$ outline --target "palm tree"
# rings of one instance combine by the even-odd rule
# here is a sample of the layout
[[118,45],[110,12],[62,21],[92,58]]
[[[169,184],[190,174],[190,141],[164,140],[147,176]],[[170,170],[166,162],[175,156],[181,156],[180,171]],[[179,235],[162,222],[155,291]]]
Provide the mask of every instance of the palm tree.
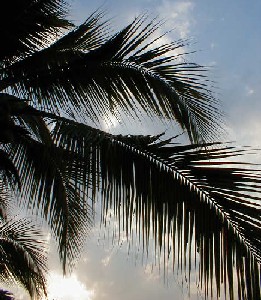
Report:
[[[200,253],[200,276],[205,285],[212,284],[214,270],[218,292],[224,275],[219,275],[225,259],[229,280],[229,296],[233,298],[231,271],[235,254],[240,298],[254,299],[260,292],[260,223],[260,172],[250,164],[234,164],[230,158],[244,154],[248,150],[235,148],[228,144],[216,144],[212,142],[219,137],[222,116],[216,100],[210,90],[204,67],[182,60],[174,51],[185,46],[185,41],[179,41],[157,47],[159,37],[152,38],[161,23],[156,20],[148,21],[145,16],[140,16],[118,33],[110,36],[109,23],[103,20],[103,13],[98,11],[93,14],[80,26],[75,26],[66,19],[67,9],[63,0],[25,0],[14,4],[11,0],[0,13],[1,37],[5,42],[0,51],[1,70],[0,75],[0,123],[2,130],[0,134],[0,167],[5,187],[19,192],[19,204],[46,219],[58,243],[58,249],[64,272],[72,268],[89,229],[92,225],[93,203],[101,196],[105,222],[107,208],[112,207],[127,232],[133,229],[132,215],[136,214],[136,222],[146,250],[151,229],[159,249],[166,248],[177,233],[186,232],[183,243],[185,251],[192,243],[191,227],[195,222],[197,230],[195,240]],[[134,118],[143,114],[162,119],[173,119],[188,135],[192,145],[173,145],[173,140],[160,135],[150,136],[113,135],[98,129],[100,115],[109,118],[110,113],[120,119],[123,114]],[[176,225],[178,220],[183,224],[184,215],[189,215],[190,226],[184,227]],[[222,258],[208,246],[214,244],[223,249]],[[200,220],[208,214],[214,217],[207,223]],[[255,278],[250,283],[246,279],[249,272]],[[179,215],[182,207],[184,214]],[[218,230],[213,230],[217,223]],[[43,280],[40,286],[44,289]]]

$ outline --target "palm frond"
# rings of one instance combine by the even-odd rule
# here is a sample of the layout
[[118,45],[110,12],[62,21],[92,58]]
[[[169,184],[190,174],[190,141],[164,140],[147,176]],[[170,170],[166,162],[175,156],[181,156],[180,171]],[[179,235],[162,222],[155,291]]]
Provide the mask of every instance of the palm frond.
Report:
[[105,13],[101,11],[97,10],[88,17],[85,22],[78,26],[58,40],[46,50],[48,51],[53,49],[61,51],[81,51],[88,52],[97,48],[101,45],[105,43],[110,31],[109,25],[108,21],[102,21],[103,16],[104,18]]
[[45,46],[57,38],[57,34],[62,32],[63,29],[71,26],[71,23],[64,18],[67,14],[67,4],[62,0],[24,0],[22,1],[6,1],[4,8],[0,13],[0,27],[1,29],[0,36],[3,43],[0,52],[0,61],[6,61],[7,65],[11,61],[15,60],[17,56],[23,56],[31,53],[36,50]]
[[[13,169],[12,170],[15,175],[20,185],[20,199],[23,199],[23,203],[24,207],[34,210],[45,218],[48,222],[58,242],[60,257],[62,261],[65,273],[67,262],[71,269],[74,260],[79,253],[82,243],[85,238],[88,227],[92,220],[92,209],[87,203],[87,195],[84,194],[86,183],[81,187],[77,181],[78,178],[72,170],[72,166],[77,166],[77,161],[69,152],[62,149],[58,149],[55,145],[50,134],[48,126],[41,116],[42,112],[36,110],[27,104],[25,100],[2,93],[0,96],[0,101],[6,101],[11,119],[15,128],[23,128],[27,134],[16,135],[16,139],[12,144],[2,145],[2,155]],[[5,165],[5,172],[9,175],[10,172]]]
[[77,168],[77,163],[62,151],[57,150],[49,146],[45,146],[32,140],[26,142],[11,146],[8,153],[18,171],[21,182],[21,191],[20,195],[23,200],[20,204],[28,209],[40,214],[46,219],[49,224],[58,243],[60,256],[63,265],[64,273],[66,270],[66,263],[71,268],[75,259],[76,259],[89,227],[92,222],[92,209],[87,203],[87,197],[82,191],[77,180],[79,175],[71,172],[71,165]]
[[[132,232],[136,230],[142,239],[144,250],[148,248],[150,237],[154,238],[156,245],[161,251],[169,249],[171,243],[174,256],[178,254],[180,260],[183,252],[187,253],[189,247],[190,256],[193,242],[199,254],[199,276],[202,285],[204,282],[208,293],[215,279],[218,294],[220,291],[222,282],[228,280],[227,284],[229,288],[230,298],[233,299],[233,274],[237,272],[236,280],[238,285],[238,291],[243,300],[245,295],[250,299],[256,299],[256,295],[260,295],[260,283],[258,279],[260,275],[261,245],[261,200],[260,196],[261,182],[261,171],[258,165],[236,161],[235,158],[248,153],[248,148],[236,148],[229,144],[179,145],[172,144],[170,140],[162,140],[161,136],[114,136],[81,124],[57,118],[53,133],[56,142],[58,146],[78,154],[82,159],[82,165],[77,165],[77,171],[81,173],[87,169],[85,164],[89,165],[89,180],[91,188],[102,192],[102,204],[105,223],[108,209],[112,209],[115,215],[119,220],[119,224],[130,238]],[[173,244],[177,238],[184,247],[175,250]],[[250,283],[247,279],[249,272],[255,276]],[[136,221],[132,221],[135,214]]]
[[[181,280],[183,288],[191,292],[197,287],[202,297],[217,299],[260,299],[261,292],[260,281],[260,263],[246,246],[218,215],[214,209],[210,209],[206,203],[200,202],[196,196],[191,195],[191,191],[179,185],[169,184],[167,176],[162,175],[164,179],[152,181],[154,185],[160,187],[160,195],[154,195],[155,187],[151,192],[150,197],[146,197],[146,193],[137,196],[132,188],[126,189],[121,193],[110,185],[107,186],[103,199],[103,216],[102,221],[105,227],[109,227],[111,235],[116,243],[120,243],[127,238],[129,251],[134,252],[135,258],[142,256],[141,261],[147,261],[159,268],[166,281],[172,278],[171,273],[175,273]],[[260,237],[260,232],[253,225],[252,230],[256,230],[256,235]],[[161,202],[167,198],[169,202]],[[114,229],[112,224],[117,224]],[[109,196],[112,201],[107,200]],[[141,184],[145,185],[143,180]]]
[[[149,177],[151,167],[150,164],[155,164],[155,168],[164,172],[173,174],[173,179],[186,186],[197,194],[200,200],[206,202],[218,212],[236,231],[244,224],[248,223],[243,216],[239,217],[239,213],[243,211],[247,211],[249,217],[253,218],[251,222],[257,221],[256,225],[260,223],[260,215],[256,213],[260,210],[260,200],[259,194],[261,186],[261,170],[253,168],[256,166],[247,163],[243,164],[227,160],[247,152],[247,149],[237,149],[229,145],[216,148],[211,148],[206,151],[205,147],[209,147],[216,144],[175,145],[168,145],[170,140],[159,141],[159,136],[154,137],[130,136],[114,136],[81,124],[74,123],[69,121],[65,121],[57,123],[54,129],[54,136],[59,145],[73,152],[79,150],[81,155],[95,155],[93,170],[98,173],[104,169],[106,171],[101,178],[106,178],[110,175],[110,167],[121,176],[123,172],[128,173],[127,179],[132,180],[136,177],[138,181],[124,183],[130,186],[134,186],[138,189],[139,182],[144,181],[137,176],[144,177],[146,169]],[[251,246],[254,252],[258,251],[260,240],[255,247],[253,241],[254,235],[251,239]],[[124,166],[126,158],[124,157],[128,157],[128,167]],[[242,235],[247,235],[251,233],[247,229]],[[143,187],[143,191],[151,189]],[[141,168],[142,172],[134,169]],[[150,181],[148,176],[148,186]],[[245,242],[249,238],[244,238]],[[95,172],[91,175],[95,176]],[[259,252],[258,257],[261,257]]]
[[[67,257],[71,260],[80,248],[81,235],[86,219],[78,217],[87,213],[83,208],[89,195],[94,200],[98,192],[102,193],[104,217],[108,208],[112,208],[120,219],[122,206],[125,208],[123,224],[127,234],[131,232],[133,224],[132,217],[135,212],[137,220],[136,224],[146,246],[151,228],[159,249],[166,247],[165,235],[170,236],[177,216],[177,211],[181,210],[180,205],[188,205],[188,213],[193,216],[193,224],[200,223],[196,229],[195,243],[199,246],[201,257],[200,263],[204,265],[211,263],[202,259],[207,255],[212,255],[211,261],[216,261],[215,272],[219,272],[224,266],[217,255],[204,246],[206,242],[229,248],[232,252],[222,252],[223,258],[238,257],[238,268],[250,272],[259,272],[257,265],[261,259],[260,206],[260,191],[261,173],[257,166],[232,160],[248,153],[248,148],[238,149],[229,144],[178,145],[172,143],[171,139],[164,140],[161,135],[155,136],[115,136],[65,118],[31,108],[24,103],[25,111],[30,112],[32,118],[28,124],[26,114],[18,114],[17,120],[27,126],[27,130],[35,134],[37,140],[23,136],[15,148],[12,144],[12,152],[8,153],[19,171],[25,192],[22,196],[30,200],[29,207],[42,211],[45,218],[47,218],[59,242],[61,257],[65,266]],[[211,268],[200,267],[200,277],[209,280],[209,272],[213,273],[213,262]],[[218,242],[218,237],[229,234],[231,245]],[[208,220],[207,215],[212,213],[211,224],[201,221],[202,217]],[[221,277],[217,274],[216,283],[220,291]],[[241,259],[242,255],[249,259],[247,267]],[[246,274],[237,279],[246,282]],[[214,233],[214,225],[221,229]],[[47,119],[50,127],[44,125]],[[210,228],[213,233],[206,233]],[[205,216],[200,215],[205,210]],[[192,236],[188,231],[186,236]],[[241,293],[245,293],[243,286]]]
[[[108,37],[108,22],[102,22],[103,12],[95,12],[82,25],[63,35],[72,24],[65,19],[66,6],[63,0],[23,0],[14,6],[12,1],[7,3],[7,9],[0,11],[0,36],[5,43],[0,51],[1,68],[0,83],[0,166],[1,176],[0,197],[4,198],[6,189],[21,185],[20,197],[28,209],[38,211],[48,222],[57,240],[64,271],[69,260],[69,266],[80,249],[93,212],[88,203],[89,197],[93,202],[101,195],[104,224],[110,207],[128,238],[135,231],[145,251],[149,251],[150,237],[154,239],[154,248],[164,255],[164,262],[170,258],[186,271],[188,261],[189,279],[191,271],[192,248],[194,248],[201,286],[205,285],[205,294],[212,293],[214,283],[219,298],[223,281],[230,300],[234,298],[234,279],[237,283],[239,299],[260,299],[261,226],[260,205],[261,172],[259,166],[234,160],[247,153],[249,149],[238,149],[229,144],[213,144],[222,123],[220,110],[211,90],[204,67],[186,62],[178,52],[186,46],[186,42],[180,41],[158,46],[160,37],[154,37],[161,23],[156,20],[148,21],[145,16],[140,16],[116,35]],[[0,227],[1,277],[20,281],[29,292],[31,296],[45,294],[45,258],[41,251],[42,242],[38,242],[39,232],[25,221],[7,221],[3,211]],[[75,121],[90,119],[95,120],[112,112],[118,116],[125,114],[135,116],[144,111],[149,117],[156,116],[173,119],[186,131],[193,145],[178,145],[160,135],[156,136],[126,136],[109,134]],[[74,121],[61,117],[65,112],[70,114]]]
[[17,170],[10,159],[6,152],[0,149],[0,167],[1,177],[1,181],[6,182],[6,183],[14,188],[14,186],[16,186],[20,187],[20,179]]
[[[32,95],[36,105],[41,105],[53,111],[70,108],[76,115],[82,109],[90,119],[97,119],[101,114],[105,115],[110,111],[116,112],[122,111],[130,115],[134,115],[143,110],[150,116],[157,115],[175,119],[181,127],[187,131],[191,140],[196,142],[215,137],[220,128],[220,121],[221,114],[217,103],[210,90],[208,81],[205,74],[206,68],[196,64],[180,61],[180,55],[175,54],[175,50],[184,48],[185,43],[181,41],[160,46],[155,45],[159,38],[154,38],[151,43],[150,38],[158,28],[161,23],[154,21],[146,23],[144,17],[137,18],[134,22],[98,47],[99,41],[103,41],[102,33],[106,31],[106,26],[98,23],[100,15],[90,18],[88,22],[77,29],[57,42],[51,47],[29,58],[3,69],[4,76],[0,82],[0,90],[10,87],[15,94],[29,99]],[[94,38],[90,40],[90,32],[94,32]],[[34,68],[30,68],[33,62]]]
[[43,237],[40,231],[28,221],[24,219],[16,220],[15,219],[10,221],[1,221],[0,226],[0,242],[1,262],[0,275],[1,281],[21,284],[28,292],[33,300],[36,297],[46,296],[46,287],[45,274],[47,269],[46,266],[46,251]]

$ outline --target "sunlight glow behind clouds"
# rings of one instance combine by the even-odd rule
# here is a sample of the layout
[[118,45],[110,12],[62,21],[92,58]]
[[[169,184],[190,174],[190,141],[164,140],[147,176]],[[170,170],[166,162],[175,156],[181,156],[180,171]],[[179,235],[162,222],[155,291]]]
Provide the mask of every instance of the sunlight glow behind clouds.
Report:
[[102,130],[109,132],[110,132],[114,129],[120,125],[120,120],[118,119],[110,113],[109,112],[107,116],[103,116],[102,121]]
[[58,273],[52,272],[51,271],[50,276],[48,282],[48,299],[53,300],[93,300],[92,296],[94,295],[94,291],[90,291],[86,289],[85,285],[78,280],[75,274],[73,274],[69,277],[64,277]]

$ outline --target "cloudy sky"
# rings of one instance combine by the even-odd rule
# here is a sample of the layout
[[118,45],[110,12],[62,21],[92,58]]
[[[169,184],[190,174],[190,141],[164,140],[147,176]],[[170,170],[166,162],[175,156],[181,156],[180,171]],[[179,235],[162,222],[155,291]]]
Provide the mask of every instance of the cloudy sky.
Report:
[[[192,57],[195,62],[212,67],[210,77],[216,81],[222,106],[227,116],[226,120],[230,130],[229,140],[237,140],[239,144],[249,144],[261,146],[260,132],[261,128],[261,28],[261,0],[196,0],[186,1],[164,0],[111,0],[103,1],[73,0],[71,18],[78,23],[83,20],[92,12],[101,5],[108,11],[108,16],[113,17],[113,24],[116,29],[129,23],[135,16],[145,12],[166,19],[165,30],[174,29],[166,38],[170,40],[181,38],[190,38],[192,42],[190,50],[198,50]],[[151,264],[140,265],[141,257],[128,253],[126,240],[123,235],[120,245],[115,245],[108,239],[104,239],[101,231],[96,227],[86,243],[86,250],[71,277],[63,279],[57,263],[54,258],[51,258],[50,269],[49,291],[51,300],[95,300],[148,299],[152,300],[161,299],[178,299],[186,299],[187,295],[178,276],[173,276],[168,283],[164,282],[163,277],[157,270],[151,270]],[[191,299],[198,299],[196,290],[192,290]],[[28,299],[17,291],[18,299]],[[117,122],[111,127],[118,127]],[[149,125],[145,130],[150,131]]]

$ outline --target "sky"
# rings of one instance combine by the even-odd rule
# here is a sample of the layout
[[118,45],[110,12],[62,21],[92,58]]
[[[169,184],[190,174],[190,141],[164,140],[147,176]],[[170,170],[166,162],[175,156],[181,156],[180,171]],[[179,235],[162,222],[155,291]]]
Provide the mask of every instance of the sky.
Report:
[[[210,78],[215,80],[218,91],[218,97],[222,103],[222,107],[226,115],[226,121],[229,131],[226,140],[236,140],[237,144],[261,146],[261,115],[261,0],[192,0],[188,1],[162,0],[111,0],[103,1],[74,0],[72,4],[71,19],[78,23],[87,18],[89,14],[102,5],[108,12],[108,17],[113,17],[112,21],[116,29],[128,24],[136,16],[144,12],[167,20],[163,30],[175,29],[165,37],[170,41],[180,38],[191,38],[190,50],[197,50],[191,57],[193,61],[211,67]],[[142,265],[138,262],[141,258],[127,252],[127,244],[124,236],[120,245],[115,245],[109,240],[104,239],[98,225],[90,235],[86,243],[85,250],[72,275],[68,278],[62,278],[61,270],[57,261],[53,256],[50,260],[50,275],[49,284],[50,300],[95,300],[148,299],[152,300],[161,299],[178,299],[187,299],[187,295],[184,291],[179,278],[174,276],[168,283],[164,282],[162,275],[156,270],[151,271],[150,263]],[[117,131],[119,123],[115,122],[106,129]],[[17,299],[24,300],[28,298],[17,290]],[[143,129],[146,133],[154,130],[149,123]],[[198,299],[197,291],[192,289],[191,299]],[[137,132],[141,127],[131,128],[129,133]]]

